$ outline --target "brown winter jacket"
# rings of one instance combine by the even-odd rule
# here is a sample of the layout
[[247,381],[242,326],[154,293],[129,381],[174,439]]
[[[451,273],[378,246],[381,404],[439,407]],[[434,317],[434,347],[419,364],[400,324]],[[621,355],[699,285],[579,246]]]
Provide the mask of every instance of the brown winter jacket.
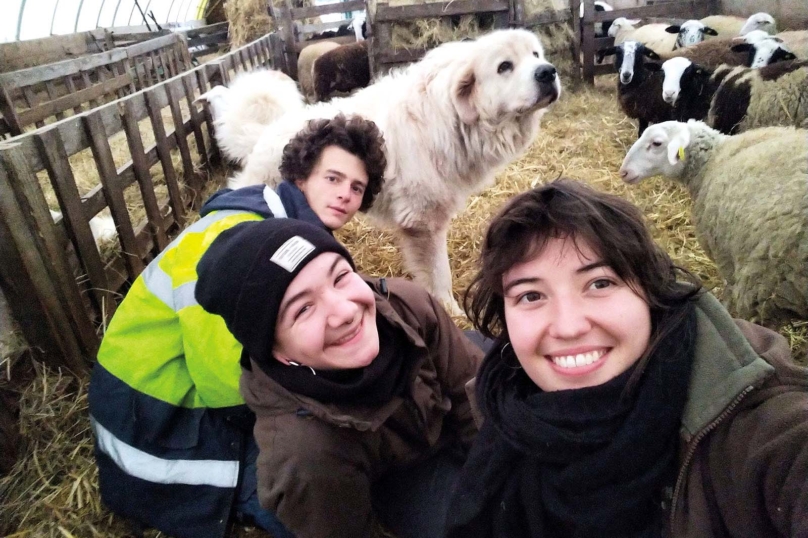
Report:
[[777,333],[745,321],[733,321],[714,297],[706,293],[698,302],[698,336],[689,394],[682,421],[681,467],[673,495],[670,522],[674,538],[808,537],[808,370],[793,363],[786,340]]
[[252,371],[243,371],[241,389],[247,403],[256,414],[255,437],[260,450],[257,464],[259,500],[262,506],[276,513],[285,526],[299,538],[341,537],[362,538],[370,536],[373,517],[370,496],[372,482],[390,468],[410,464],[451,445],[467,451],[477,431],[464,387],[476,372],[484,354],[464,336],[436,300],[416,284],[400,279],[387,280],[388,293],[382,297],[378,280],[366,279],[376,293],[377,312],[406,333],[416,360],[410,398],[397,397],[381,407],[324,404],[310,398],[289,392],[265,374],[253,363]]

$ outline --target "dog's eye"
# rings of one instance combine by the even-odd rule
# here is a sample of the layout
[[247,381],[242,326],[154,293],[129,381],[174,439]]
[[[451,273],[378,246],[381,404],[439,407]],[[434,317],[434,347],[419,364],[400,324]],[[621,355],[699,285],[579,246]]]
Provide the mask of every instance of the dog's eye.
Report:
[[539,58],[539,53],[535,51],[534,50],[533,55],[534,57]]
[[497,70],[498,74],[501,74],[505,72],[505,71],[509,71],[513,69],[513,63],[509,61],[505,61],[501,63],[500,63]]

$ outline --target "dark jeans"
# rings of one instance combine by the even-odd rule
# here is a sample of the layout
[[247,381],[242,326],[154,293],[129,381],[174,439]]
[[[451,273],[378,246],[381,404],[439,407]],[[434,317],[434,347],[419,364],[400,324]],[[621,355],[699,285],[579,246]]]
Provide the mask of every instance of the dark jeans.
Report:
[[[374,511],[385,528],[394,533],[397,538],[442,538],[450,495],[463,463],[454,456],[444,451],[414,466],[390,472],[373,485],[372,496]],[[271,533],[274,538],[294,538],[273,513],[261,507],[257,495],[256,458],[259,450],[252,439],[248,446],[247,461],[238,497],[237,512],[257,526]]]
[[447,515],[450,496],[463,464],[456,456],[444,451],[415,466],[388,473],[373,485],[372,498],[375,513],[385,528],[390,531],[398,538],[439,538],[443,536],[444,523]]

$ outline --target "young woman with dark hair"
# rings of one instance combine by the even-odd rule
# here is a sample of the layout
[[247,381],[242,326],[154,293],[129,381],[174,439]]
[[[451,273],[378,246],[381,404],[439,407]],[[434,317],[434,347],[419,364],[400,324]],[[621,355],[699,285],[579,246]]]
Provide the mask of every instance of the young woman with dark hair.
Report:
[[702,290],[696,278],[679,267],[653,241],[639,210],[619,197],[596,191],[580,183],[561,179],[515,197],[490,224],[481,253],[481,268],[465,296],[468,314],[478,331],[495,341],[476,378],[476,396],[483,423],[452,497],[446,531],[447,537],[675,537],[808,536],[808,371],[792,362],[785,339],[768,329],[732,318],[713,296]]

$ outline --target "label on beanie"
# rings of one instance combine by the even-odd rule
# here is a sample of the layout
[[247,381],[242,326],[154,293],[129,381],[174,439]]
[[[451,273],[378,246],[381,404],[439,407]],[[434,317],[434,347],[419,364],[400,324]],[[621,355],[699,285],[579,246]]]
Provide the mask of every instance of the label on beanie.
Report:
[[286,241],[273,255],[270,260],[291,273],[294,272],[297,267],[304,258],[315,249],[314,245],[305,239],[299,236],[294,236]]

